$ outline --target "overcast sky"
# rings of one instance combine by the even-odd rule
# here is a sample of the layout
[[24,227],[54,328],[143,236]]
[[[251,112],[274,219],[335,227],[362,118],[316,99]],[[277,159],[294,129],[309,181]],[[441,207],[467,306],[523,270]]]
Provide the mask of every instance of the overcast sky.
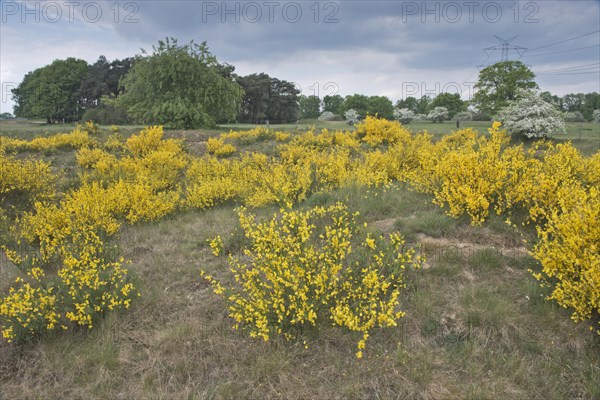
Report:
[[0,79],[2,86],[1,112],[13,112],[10,90],[19,84],[26,73],[58,59],[77,57],[92,63],[102,54],[110,60],[140,54],[140,47],[151,51],[153,44],[166,37],[177,37],[180,43],[207,41],[210,51],[222,62],[233,64],[240,75],[261,72],[296,83],[305,95],[351,94],[384,95],[395,101],[408,96],[435,95],[442,91],[461,94],[464,99],[470,99],[480,68],[502,59],[502,44],[495,36],[507,40],[514,38],[507,46],[507,58],[522,61],[534,71],[540,88],[562,96],[567,93],[600,91],[600,0],[572,1],[359,1],[159,1],[154,0],[122,1],[16,1],[0,0]]

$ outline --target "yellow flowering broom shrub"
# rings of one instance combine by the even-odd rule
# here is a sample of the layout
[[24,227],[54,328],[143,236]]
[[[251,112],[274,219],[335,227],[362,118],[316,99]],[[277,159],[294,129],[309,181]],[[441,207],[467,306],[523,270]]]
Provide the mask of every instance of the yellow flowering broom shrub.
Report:
[[[407,181],[414,189],[432,194],[437,205],[447,206],[450,216],[468,215],[474,225],[482,223],[493,209],[498,214],[524,210],[537,229],[539,239],[531,254],[541,262],[541,271],[534,276],[554,288],[550,298],[573,311],[573,320],[597,318],[599,307],[598,244],[598,194],[600,182],[600,153],[585,158],[573,145],[538,142],[527,148],[511,145],[498,123],[494,123],[487,136],[468,128],[450,134],[435,142],[428,133],[412,135],[400,124],[369,117],[352,132],[309,131],[292,136],[260,127],[253,130],[223,134],[212,142],[219,148],[230,145],[226,140],[246,145],[261,140],[278,140],[277,158],[258,153],[245,153],[237,158],[222,159],[209,155],[194,159],[184,151],[180,140],[164,139],[162,127],[148,127],[124,142],[115,136],[113,143],[99,148],[83,126],[72,132],[29,141],[0,137],[0,216],[4,224],[8,223],[7,205],[34,203],[33,211],[21,215],[16,229],[29,244],[39,247],[39,257],[21,259],[15,254],[9,255],[27,278],[16,283],[0,302],[0,323],[4,339],[28,338],[36,332],[74,323],[91,326],[95,317],[110,308],[127,307],[136,289],[128,286],[127,273],[121,263],[103,255],[109,237],[117,232],[121,224],[162,219],[184,206],[206,209],[230,201],[253,208],[275,203],[286,206],[299,203],[313,193],[351,185],[378,186],[395,181]],[[326,220],[334,214],[343,219],[341,208],[306,212],[286,212],[280,216],[296,226],[306,219],[310,238],[291,242],[277,221],[266,234],[280,238],[269,243],[288,244],[302,254],[300,265],[279,247],[274,259],[307,269],[306,260],[316,261],[330,272],[338,268],[336,297],[302,304],[303,297],[285,301],[283,315],[267,304],[250,320],[248,309],[236,308],[240,325],[252,327],[255,337],[279,333],[290,335],[300,326],[316,326],[315,317],[363,333],[365,340],[371,327],[387,323],[352,314],[371,293],[378,293],[393,303],[393,292],[376,273],[365,277],[372,269],[385,268],[384,258],[370,246],[387,246],[378,238],[359,239],[358,231],[348,228],[353,243],[339,260],[326,253],[345,238],[317,234],[323,226],[309,221]],[[42,151],[69,147],[77,149],[77,163],[82,167],[81,186],[66,193],[55,203],[54,179],[48,164],[9,157],[5,151],[25,150]],[[238,289],[246,284],[265,289],[266,275],[275,280],[275,273],[292,274],[284,279],[305,279],[314,292],[295,291],[308,297],[321,288],[316,271],[287,270],[265,264],[267,260],[256,255],[256,261],[246,265],[237,260]],[[257,232],[262,224],[251,224],[249,215],[242,213],[247,232]],[[370,268],[349,276],[345,271],[357,271],[353,263],[357,257]],[[266,302],[288,292],[283,291],[261,298]],[[239,295],[237,299],[250,308],[250,299]],[[392,308],[383,301],[377,315]],[[333,220],[325,226],[348,226]],[[264,314],[269,328],[264,329]]]
[[229,160],[219,160],[213,157],[203,157],[192,162],[186,174],[186,196],[187,204],[193,207],[202,208],[214,206],[229,200],[235,200],[241,204],[256,207],[272,204],[279,204],[296,203],[305,199],[311,184],[311,169],[304,168],[304,164],[278,161],[259,153],[246,153],[241,159]]
[[275,132],[274,130],[264,127],[258,126],[250,130],[242,131],[231,131],[228,133],[224,133],[220,135],[220,139],[224,140],[232,140],[239,144],[245,145],[254,143],[258,141],[265,141],[275,139],[277,138],[277,133],[281,134],[277,140],[281,140],[281,135],[284,132]]
[[[23,340],[31,337],[42,331],[55,329],[59,320],[60,316],[56,308],[56,297],[53,293],[53,287],[48,290],[42,287],[32,287],[29,283],[25,283],[17,289],[11,287],[8,294],[0,303],[0,323],[1,337],[8,342],[15,340]],[[21,282],[20,278],[17,283]]]
[[[0,328],[3,338],[9,342],[27,340],[45,331],[51,331],[59,328],[68,329],[70,323],[91,328],[99,316],[106,311],[121,308],[128,308],[132,299],[137,293],[133,285],[127,278],[127,269],[123,267],[123,260],[112,261],[107,251],[108,247],[99,236],[91,231],[76,234],[78,240],[60,243],[58,249],[42,252],[42,257],[34,256],[22,257],[5,248],[8,257],[21,271],[27,274],[27,279],[17,278],[15,284],[20,285],[17,289],[11,287],[7,296],[1,299],[0,306]],[[47,272],[55,269],[57,274],[48,276]],[[53,252],[51,261],[48,254]]]
[[215,157],[210,156],[196,159],[191,162],[189,167],[186,172],[186,202],[188,206],[202,209],[215,206],[239,196],[241,188],[240,184],[242,180],[240,176],[242,172],[239,162],[232,160],[220,160]]
[[489,129],[491,137],[477,136],[470,129],[459,131],[447,136],[436,145],[444,150],[433,170],[430,190],[435,198],[434,202],[440,205],[448,205],[449,209],[448,214],[455,217],[465,213],[469,215],[473,224],[480,224],[487,218],[490,208],[496,203],[496,199],[504,187],[504,181],[508,172],[505,164],[501,162],[501,151],[508,142],[509,138],[504,131],[498,130],[500,124],[496,123]]
[[94,146],[98,145],[97,141],[89,136],[88,132],[78,127],[71,132],[64,134],[58,134],[47,137],[38,137],[31,140],[25,140],[1,137],[0,138],[0,142],[6,151],[47,151],[65,148],[79,149],[85,147]]
[[55,177],[52,175],[49,164],[41,161],[25,160],[19,160],[12,156],[7,155],[0,149],[0,206],[5,209],[15,205],[25,203],[31,205],[37,201],[50,201],[55,195]]
[[558,200],[557,195],[560,188],[564,185],[569,185],[574,182],[584,183],[586,163],[580,152],[569,143],[554,145],[550,143],[540,142],[530,148],[525,155],[515,155],[508,151],[504,153],[512,156],[507,166],[511,179],[510,184],[506,186],[501,195],[502,199],[501,206],[504,210],[510,207],[523,209],[527,210],[531,221],[543,224],[548,217],[558,206]]
[[355,132],[343,131],[337,131],[331,132],[327,129],[324,129],[315,135],[314,128],[294,137],[291,142],[292,145],[314,150],[327,151],[337,147],[350,149],[359,150],[361,145]]
[[236,148],[232,145],[224,142],[224,140],[220,138],[208,138],[206,146],[208,153],[209,153],[218,157],[224,157],[228,156],[232,154],[236,151]]
[[82,124],[78,123],[77,125],[76,123],[76,128],[82,131],[84,131],[92,135],[98,134],[100,131],[99,125],[93,121],[89,120],[91,121],[87,121]]
[[410,139],[411,133],[397,121],[390,121],[371,116],[367,116],[364,121],[356,126],[356,133],[362,141],[374,147],[383,144],[392,144],[401,141],[406,141]]
[[291,133],[287,132],[280,131],[276,131],[275,134],[275,140],[279,142],[285,142],[289,140],[291,136]]
[[[229,288],[213,277],[202,274],[213,286],[214,292],[227,298],[229,314],[236,322],[235,326],[249,331],[250,336],[267,340],[273,335],[283,335],[287,340],[296,337],[302,330],[319,328],[320,324],[333,324],[362,334],[356,355],[360,358],[370,331],[374,328],[396,326],[398,319],[405,315],[398,309],[400,291],[404,287],[403,270],[408,266],[419,266],[419,258],[414,256],[414,249],[404,249],[404,242],[400,234],[393,234],[389,241],[367,234],[356,221],[357,214],[350,214],[345,205],[339,203],[328,208],[317,207],[304,211],[283,210],[269,221],[259,222],[242,208],[239,212],[240,223],[248,242],[244,250],[244,261],[230,255],[229,262],[235,281]],[[210,242],[215,254],[220,254],[220,237]]]
[[245,154],[241,161],[241,169],[244,173],[246,180],[242,197],[243,204],[254,207],[259,207],[271,204],[295,204],[305,199],[312,182],[311,170],[304,165],[278,161],[259,153]]
[[586,190],[581,184],[560,186],[557,193],[557,208],[547,215],[548,221],[537,228],[539,239],[532,252],[533,256],[541,262],[542,271],[533,275],[539,280],[553,287],[552,295],[548,296],[562,306],[572,310],[572,320],[577,321],[592,319],[599,323],[594,329],[600,334],[600,188],[593,186]]
[[63,200],[57,203],[37,201],[33,212],[24,213],[17,228],[25,241],[39,248],[39,256],[22,257],[8,249],[4,249],[14,265],[27,275],[27,281],[18,280],[0,302],[0,323],[3,337],[8,340],[25,340],[42,331],[55,329],[58,325],[66,329],[72,324],[92,327],[96,319],[106,311],[118,308],[128,308],[132,299],[137,293],[129,279],[122,260],[116,260],[107,242],[109,237],[115,234],[124,221],[131,223],[161,219],[175,211],[181,204],[179,185],[180,175],[187,164],[187,159],[178,141],[162,139],[162,127],[150,127],[131,137],[125,145],[127,154],[120,159],[100,149],[82,148],[77,155],[78,163],[87,170],[82,178],[82,186],[66,193]]

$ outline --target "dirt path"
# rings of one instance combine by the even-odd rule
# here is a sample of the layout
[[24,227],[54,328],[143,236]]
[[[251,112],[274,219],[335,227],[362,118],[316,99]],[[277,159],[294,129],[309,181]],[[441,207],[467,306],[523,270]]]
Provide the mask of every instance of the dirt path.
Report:
[[424,250],[429,249],[452,248],[458,249],[463,253],[472,253],[479,250],[490,248],[494,249],[500,252],[502,255],[511,257],[520,256],[525,256],[528,254],[528,250],[524,246],[510,247],[491,242],[489,244],[485,244],[462,241],[457,239],[447,238],[435,238],[421,233],[417,235],[418,242],[420,243]]

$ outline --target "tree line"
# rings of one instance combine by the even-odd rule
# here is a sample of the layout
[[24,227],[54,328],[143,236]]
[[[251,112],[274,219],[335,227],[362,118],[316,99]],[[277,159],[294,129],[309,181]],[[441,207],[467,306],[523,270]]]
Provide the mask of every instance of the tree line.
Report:
[[[424,96],[418,98],[410,96],[393,103],[388,97],[356,94],[343,97],[337,94],[322,97],[302,95],[294,83],[261,73],[239,76],[233,65],[219,62],[204,43],[179,45],[176,39],[167,39],[152,47],[152,52],[110,61],[101,55],[92,66],[80,59],[56,60],[48,65],[28,73],[18,87],[12,90],[15,116],[25,118],[45,118],[48,123],[92,120],[105,124],[122,124],[126,123],[157,124],[184,129],[211,127],[224,123],[239,122],[258,124],[263,123],[288,123],[303,119],[316,119],[326,112],[340,120],[349,111],[361,118],[371,114],[388,119],[397,119],[403,114],[424,115],[443,109],[445,119],[459,118],[468,110],[475,111],[475,118],[487,120],[493,117],[514,98],[519,89],[538,89],[533,72],[517,60],[500,62],[481,70],[476,88],[477,92],[471,101],[463,101],[458,93],[441,93],[434,97]],[[560,97],[543,91],[540,96],[558,109],[583,120],[591,120],[594,110],[600,108],[600,97],[598,93],[570,94]]]

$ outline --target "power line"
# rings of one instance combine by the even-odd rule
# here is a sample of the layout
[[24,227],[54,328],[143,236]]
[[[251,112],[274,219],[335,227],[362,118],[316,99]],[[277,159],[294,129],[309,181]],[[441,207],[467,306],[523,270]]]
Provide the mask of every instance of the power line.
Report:
[[571,38],[556,42],[546,45],[530,49],[530,51],[538,50],[541,49],[553,46],[559,44],[574,40],[583,37],[591,35],[600,32],[600,29],[596,31],[592,32],[581,35]]
[[537,56],[541,56],[557,54],[576,51],[586,49],[598,47],[600,47],[600,43],[595,45],[588,46],[572,49],[559,51],[547,53],[539,54],[526,54],[520,57],[526,56],[525,57]]
[[594,69],[598,68],[599,65],[600,67],[600,63],[592,63],[594,64],[589,64],[578,66],[559,68],[552,69],[546,70],[541,71],[541,73],[554,72],[568,72],[570,71],[575,72],[581,70]]
[[563,73],[538,73],[538,75],[577,75],[596,74],[596,75],[600,74],[600,69],[599,71],[587,72],[581,72]]

